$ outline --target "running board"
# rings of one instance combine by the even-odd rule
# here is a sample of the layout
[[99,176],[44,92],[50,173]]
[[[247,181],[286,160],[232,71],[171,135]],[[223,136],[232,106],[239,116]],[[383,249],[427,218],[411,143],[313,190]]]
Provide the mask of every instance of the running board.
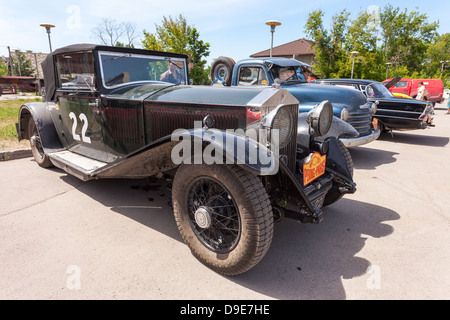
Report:
[[107,163],[96,160],[65,150],[47,154],[55,166],[80,179],[86,181],[94,179],[91,174],[96,170],[101,168],[107,165]]

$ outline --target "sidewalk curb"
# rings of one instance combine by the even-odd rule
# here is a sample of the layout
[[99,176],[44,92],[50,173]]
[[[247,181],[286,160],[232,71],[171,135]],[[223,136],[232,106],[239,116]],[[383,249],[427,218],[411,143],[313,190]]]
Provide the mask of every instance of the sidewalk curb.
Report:
[[0,161],[5,161],[23,158],[29,157],[33,156],[32,155],[31,149],[18,149],[20,150],[4,151],[0,152]]

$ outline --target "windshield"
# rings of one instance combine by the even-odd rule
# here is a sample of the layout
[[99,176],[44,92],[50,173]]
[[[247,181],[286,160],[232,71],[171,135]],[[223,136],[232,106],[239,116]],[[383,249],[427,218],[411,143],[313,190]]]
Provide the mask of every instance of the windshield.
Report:
[[184,59],[125,53],[100,52],[100,59],[103,84],[106,88],[110,88],[133,82],[148,81],[161,81],[176,84],[184,84],[188,83],[187,78],[187,67]]
[[270,70],[274,79],[279,79],[280,83],[286,82],[289,81],[302,81],[306,82],[306,80],[302,79],[299,78],[298,69],[300,68],[294,66],[284,67],[274,65]]
[[381,83],[372,83],[366,87],[366,93],[368,97],[369,98],[386,98],[393,97],[392,93]]

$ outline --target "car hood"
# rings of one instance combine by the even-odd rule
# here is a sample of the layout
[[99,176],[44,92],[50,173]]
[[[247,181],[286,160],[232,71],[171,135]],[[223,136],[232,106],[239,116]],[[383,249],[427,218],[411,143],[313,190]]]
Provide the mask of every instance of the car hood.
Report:
[[298,83],[296,84],[291,84],[283,85],[282,88],[286,89],[300,101],[300,105],[313,106],[325,100],[329,100],[334,107],[346,107],[352,110],[359,110],[360,106],[365,104],[367,101],[366,97],[360,92],[354,89],[350,88],[337,87],[332,85],[328,85],[315,83]]
[[[200,86],[174,85],[162,82],[142,83],[135,83],[120,87],[103,96],[109,99],[116,100],[148,101],[193,104],[216,105],[243,106],[252,105],[256,104],[267,95],[272,95],[277,89],[266,87],[244,88]],[[299,103],[296,99],[285,90],[279,90],[285,92],[282,96],[280,103]]]

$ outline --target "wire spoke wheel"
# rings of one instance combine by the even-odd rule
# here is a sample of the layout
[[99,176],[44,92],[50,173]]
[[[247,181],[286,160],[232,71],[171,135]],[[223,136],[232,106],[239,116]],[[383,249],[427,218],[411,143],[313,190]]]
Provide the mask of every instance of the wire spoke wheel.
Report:
[[192,182],[187,195],[188,213],[192,227],[196,235],[203,244],[215,252],[220,253],[228,252],[233,249],[239,239],[241,228],[241,223],[238,209],[234,200],[230,193],[220,182],[209,177],[200,177]]
[[227,275],[236,275],[244,272],[255,266],[263,257],[269,249],[273,235],[273,216],[272,209],[268,195],[259,177],[237,166],[219,165],[181,165],[178,169],[173,181],[172,196],[175,219],[181,235],[195,257],[201,262],[216,272]]

